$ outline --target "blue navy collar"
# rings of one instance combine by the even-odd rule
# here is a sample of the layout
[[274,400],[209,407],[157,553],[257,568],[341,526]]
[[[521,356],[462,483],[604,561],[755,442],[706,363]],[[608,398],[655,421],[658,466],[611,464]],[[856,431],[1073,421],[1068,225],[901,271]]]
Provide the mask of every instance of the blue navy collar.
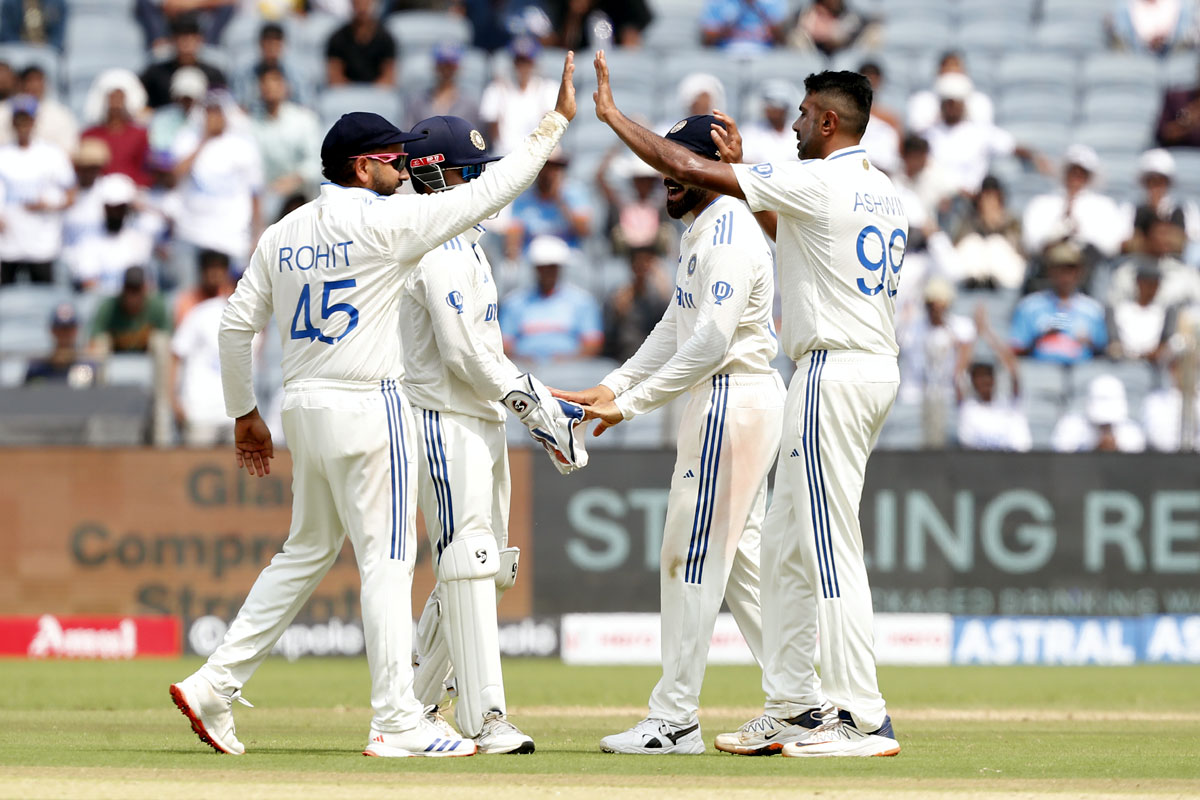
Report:
[[846,156],[858,154],[866,155],[866,150],[862,147],[857,145],[850,148],[844,148],[829,155],[824,159],[827,161],[832,161]]

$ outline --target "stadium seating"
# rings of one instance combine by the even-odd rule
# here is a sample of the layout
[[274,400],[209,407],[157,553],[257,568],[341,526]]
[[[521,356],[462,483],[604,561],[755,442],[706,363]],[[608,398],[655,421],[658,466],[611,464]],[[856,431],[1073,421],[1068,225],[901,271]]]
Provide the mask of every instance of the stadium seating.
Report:
[[[60,75],[60,57],[58,52],[53,48],[47,45],[34,45],[22,43],[6,43],[0,45],[0,60],[10,65],[13,69],[18,71],[26,67],[34,65],[40,66],[45,71],[48,87],[52,88],[59,85]],[[140,49],[140,41],[137,48]]]
[[471,27],[469,22],[461,16],[432,11],[407,11],[387,17],[385,23],[387,30],[395,39],[402,54],[408,52],[431,48],[438,44],[456,44],[464,47],[471,43]]
[[996,84],[1012,92],[1036,88],[1059,91],[1065,96],[1073,94],[1075,90],[1076,62],[1071,56],[1056,52],[1041,52],[1037,53],[1010,53],[1003,57],[997,65]]
[[396,91],[363,85],[348,85],[328,88],[319,98],[317,111],[326,127],[332,124],[343,114],[364,109],[370,109],[388,119],[398,119],[402,118],[400,97]]

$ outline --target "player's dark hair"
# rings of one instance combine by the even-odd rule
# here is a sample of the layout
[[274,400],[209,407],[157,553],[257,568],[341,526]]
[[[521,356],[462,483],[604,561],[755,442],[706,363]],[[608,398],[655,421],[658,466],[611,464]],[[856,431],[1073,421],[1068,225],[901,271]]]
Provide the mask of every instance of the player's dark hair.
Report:
[[287,77],[282,68],[276,64],[258,64],[254,69],[257,78],[260,79],[267,75],[276,75],[286,81]]
[[904,137],[901,147],[901,152],[905,154],[912,153],[928,153],[930,148],[928,141],[919,135],[914,133],[910,133]]
[[211,266],[219,266],[228,269],[230,265],[230,257],[226,253],[210,249],[202,249],[198,254],[197,258],[199,269],[203,270]]
[[283,26],[276,22],[267,22],[262,25],[259,34],[259,42],[269,39],[279,39],[281,40],[285,38],[285,32]]
[[19,77],[23,82],[31,76],[36,74],[45,77],[45,71],[41,66],[34,64],[26,67],[20,71]]
[[974,361],[969,366],[967,371],[969,375],[973,376],[978,372],[995,373],[995,368],[993,364],[986,361]]
[[350,186],[354,184],[355,178],[354,166],[356,161],[352,158],[342,158],[331,162],[322,161],[322,174],[330,182],[343,186]]
[[873,98],[873,91],[867,78],[860,73],[845,71],[824,71],[819,73],[811,74],[804,81],[805,91],[811,95],[822,95],[835,101],[841,106],[839,116],[850,132],[860,137],[865,131],[870,115],[870,110]]

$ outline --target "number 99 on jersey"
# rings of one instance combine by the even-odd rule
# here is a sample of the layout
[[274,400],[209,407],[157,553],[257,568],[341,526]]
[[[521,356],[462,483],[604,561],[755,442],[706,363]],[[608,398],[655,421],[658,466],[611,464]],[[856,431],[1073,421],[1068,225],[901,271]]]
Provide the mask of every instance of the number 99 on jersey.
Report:
[[896,295],[907,242],[907,234],[901,229],[895,228],[886,236],[877,226],[869,225],[860,230],[856,247],[858,260],[863,268],[877,274],[870,279],[859,278],[856,283],[860,291],[867,296],[877,295],[887,287],[887,296],[892,297]]

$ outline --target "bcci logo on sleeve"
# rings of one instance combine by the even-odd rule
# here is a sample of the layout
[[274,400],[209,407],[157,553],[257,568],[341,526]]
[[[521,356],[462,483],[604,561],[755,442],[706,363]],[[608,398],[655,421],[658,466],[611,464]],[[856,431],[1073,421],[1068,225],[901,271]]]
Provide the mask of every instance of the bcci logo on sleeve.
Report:
[[456,311],[460,316],[464,310],[463,295],[458,291],[452,291],[447,295],[446,300],[447,304]]
[[768,163],[762,163],[753,166],[750,170],[766,178],[772,177],[773,169],[772,165]]
[[733,296],[734,291],[729,283],[722,281],[718,281],[711,286],[716,305],[721,305],[723,301]]
[[693,254],[690,259],[687,266],[687,274],[689,278],[694,274],[696,268],[697,262],[697,256]]

